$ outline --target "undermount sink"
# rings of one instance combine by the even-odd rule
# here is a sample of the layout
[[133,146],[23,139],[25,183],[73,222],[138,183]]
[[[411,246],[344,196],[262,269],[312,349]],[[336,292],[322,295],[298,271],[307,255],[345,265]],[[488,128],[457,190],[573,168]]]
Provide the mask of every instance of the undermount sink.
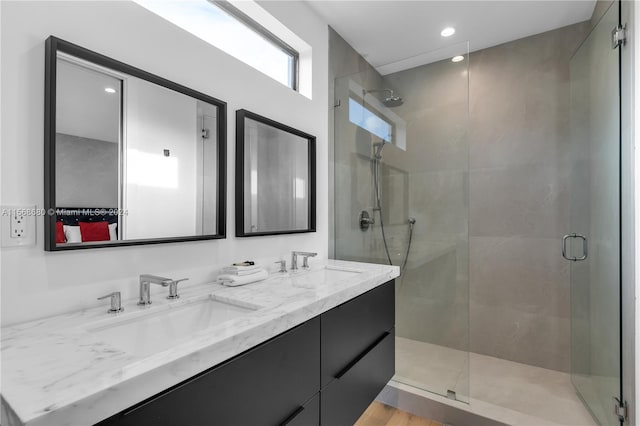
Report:
[[294,285],[299,287],[312,288],[328,283],[333,283],[354,277],[363,272],[360,270],[347,268],[331,267],[326,266],[319,269],[315,269],[307,271],[303,271],[291,274],[291,278]]
[[116,322],[89,328],[96,338],[126,352],[137,355],[144,356],[163,351],[189,340],[193,333],[209,328],[217,326],[227,321],[241,317],[254,311],[259,308],[241,306],[207,297],[202,299],[175,306],[170,305],[149,313],[125,318]]

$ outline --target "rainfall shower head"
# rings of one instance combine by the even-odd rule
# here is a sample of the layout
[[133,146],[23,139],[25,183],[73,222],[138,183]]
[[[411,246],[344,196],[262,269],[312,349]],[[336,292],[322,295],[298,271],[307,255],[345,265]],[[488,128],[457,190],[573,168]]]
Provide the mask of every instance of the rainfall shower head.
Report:
[[391,108],[399,106],[403,104],[403,100],[401,97],[390,95],[392,96],[390,96],[383,100],[383,104],[387,107]]
[[367,93],[373,93],[386,92],[390,95],[381,101],[387,107],[391,108],[399,106],[403,104],[403,98],[399,97],[400,96],[395,96],[393,90],[389,89],[373,89],[369,90],[363,90],[363,101],[364,97]]

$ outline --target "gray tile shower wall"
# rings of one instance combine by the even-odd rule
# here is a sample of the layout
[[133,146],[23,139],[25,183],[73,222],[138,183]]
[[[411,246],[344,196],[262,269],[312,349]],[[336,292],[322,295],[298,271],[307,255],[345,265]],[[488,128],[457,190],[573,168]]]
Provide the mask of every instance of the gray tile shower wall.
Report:
[[[330,88],[340,90],[341,78],[348,75],[365,87],[391,87],[404,97],[405,105],[393,109],[407,121],[407,154],[394,149],[384,150],[383,194],[395,193],[394,208],[386,206],[390,219],[399,204],[407,204],[409,213],[418,219],[413,241],[425,241],[424,247],[416,246],[405,277],[399,281],[397,331],[402,336],[547,368],[570,371],[570,310],[568,265],[562,260],[560,241],[568,226],[569,154],[569,60],[592,26],[585,22],[472,53],[470,57],[468,95],[446,60],[382,77],[336,33],[330,30]],[[330,113],[330,138],[334,138],[335,193],[334,220],[336,258],[385,262],[379,230],[363,233],[357,226],[357,212],[373,207],[370,161],[370,139],[350,129],[333,128],[348,120],[335,121]],[[401,249],[406,241],[406,227],[391,221],[386,230],[393,249]],[[432,283],[425,288],[411,285],[425,280]],[[402,259],[397,250],[392,250],[395,263]],[[465,116],[466,97],[469,96],[469,117]],[[441,125],[428,127],[437,120]]]
[[[394,258],[401,263],[407,242],[406,219],[410,216],[416,218],[409,260],[397,287],[397,336],[468,351],[470,338],[469,333],[468,225],[469,219],[468,198],[469,93],[467,61],[455,63],[448,59],[384,76],[386,87],[391,87],[404,98],[404,104],[393,110],[407,122],[407,150],[389,149],[384,153],[384,162],[409,176],[408,211],[397,231],[401,255]],[[466,55],[467,46],[463,43],[457,51]],[[396,188],[391,187],[382,193],[388,197]],[[397,207],[387,206],[387,217]],[[458,394],[468,394],[467,389],[459,389]]]
[[[329,124],[330,168],[329,225],[330,231],[329,252],[331,258],[378,262],[385,262],[380,255],[380,245],[378,232],[362,232],[357,225],[357,219],[361,210],[371,211],[373,205],[370,157],[372,138],[366,131],[360,131],[349,122],[345,95],[349,79],[365,88],[377,88],[383,85],[382,76],[336,32],[329,28]],[[342,107],[334,108],[334,102],[341,97]]]
[[[457,235],[457,246],[454,265],[444,257],[427,262],[419,273],[432,290],[421,299],[416,293],[405,298],[409,308],[423,300],[422,309],[408,309],[406,314],[420,317],[403,320],[401,313],[398,319],[398,335],[438,344],[565,372],[570,369],[569,332],[570,308],[568,266],[561,257],[560,240],[568,227],[569,141],[569,59],[589,29],[589,23],[583,23],[471,53],[469,69],[469,122],[465,118],[466,87],[460,83],[460,74],[453,71],[448,60],[385,76],[385,81],[405,96],[405,105],[397,109],[408,122],[408,143],[410,155],[396,158],[392,150],[384,160],[411,172],[410,210],[424,226],[416,226],[416,240],[434,241]],[[466,243],[467,219],[469,224],[469,269],[467,274]],[[409,271],[400,283],[411,283]],[[424,324],[433,324],[431,333],[424,331]],[[465,293],[467,275],[470,279],[469,293]],[[465,300],[469,300],[468,329]],[[469,150],[468,169],[463,152]],[[469,188],[463,186],[468,174]],[[464,345],[469,332],[469,347]],[[405,300],[399,293],[398,304]]]
[[570,305],[568,265],[561,257],[561,236],[568,230],[569,147],[569,60],[590,29],[585,22],[472,53],[470,61],[470,290],[471,351],[555,370],[570,371],[569,333]]

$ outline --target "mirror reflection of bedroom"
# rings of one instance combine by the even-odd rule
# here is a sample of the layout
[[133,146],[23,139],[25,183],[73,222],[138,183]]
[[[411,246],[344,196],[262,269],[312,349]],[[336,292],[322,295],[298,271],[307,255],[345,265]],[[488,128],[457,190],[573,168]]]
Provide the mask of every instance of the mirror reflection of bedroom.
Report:
[[143,239],[208,235],[217,233],[216,205],[217,201],[217,107],[180,93],[141,79],[95,65],[66,54],[59,53],[56,80],[56,211],[56,244],[75,244]]

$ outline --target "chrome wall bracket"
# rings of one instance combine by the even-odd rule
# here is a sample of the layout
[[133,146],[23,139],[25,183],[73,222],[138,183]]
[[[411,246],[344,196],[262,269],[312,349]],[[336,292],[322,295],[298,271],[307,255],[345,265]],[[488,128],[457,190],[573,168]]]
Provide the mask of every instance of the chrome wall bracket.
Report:
[[628,405],[626,401],[620,401],[622,400],[616,397],[613,397],[614,403],[614,413],[618,418],[620,422],[625,422],[628,417]]
[[612,50],[618,47],[626,44],[627,36],[627,30],[626,25],[619,25],[615,27],[612,31]]

